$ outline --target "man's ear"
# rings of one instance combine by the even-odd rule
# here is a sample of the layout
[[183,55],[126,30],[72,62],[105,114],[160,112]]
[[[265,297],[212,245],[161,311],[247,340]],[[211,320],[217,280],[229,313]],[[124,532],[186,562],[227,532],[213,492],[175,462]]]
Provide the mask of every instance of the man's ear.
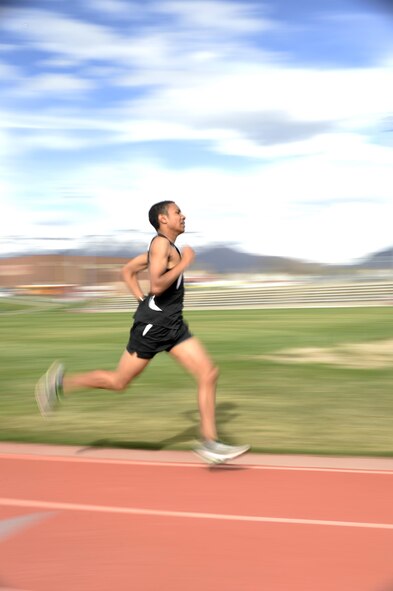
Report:
[[158,218],[159,224],[167,224],[167,216],[164,214],[162,213],[158,215]]

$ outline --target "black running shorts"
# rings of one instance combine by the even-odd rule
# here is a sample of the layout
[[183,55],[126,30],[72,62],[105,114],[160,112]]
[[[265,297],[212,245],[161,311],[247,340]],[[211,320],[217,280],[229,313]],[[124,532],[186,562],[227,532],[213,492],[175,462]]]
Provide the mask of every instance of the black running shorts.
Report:
[[143,323],[144,322],[135,322],[130,331],[130,337],[126,349],[131,354],[136,353],[139,358],[146,359],[152,359],[158,353],[164,351],[168,352],[177,345],[193,336],[190,332],[186,323],[182,322],[179,326],[174,329],[170,329],[162,326]]

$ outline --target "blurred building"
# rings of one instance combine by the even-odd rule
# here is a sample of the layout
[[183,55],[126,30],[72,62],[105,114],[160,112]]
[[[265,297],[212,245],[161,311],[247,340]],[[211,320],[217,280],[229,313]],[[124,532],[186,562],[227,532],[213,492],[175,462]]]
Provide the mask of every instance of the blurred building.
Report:
[[122,268],[128,259],[112,257],[75,256],[56,254],[54,255],[37,255],[16,257],[0,259],[0,288],[16,290],[45,295],[58,295],[70,291],[73,286],[83,287],[110,284],[117,284],[122,281],[121,272]]
[[[344,274],[320,275],[277,274],[271,271],[264,274],[237,273],[221,274],[198,270],[186,276],[188,287],[185,300],[185,306],[197,309],[220,307],[228,308],[261,307],[321,307],[343,305],[393,305],[393,282],[391,274],[383,270],[367,270],[361,267]],[[101,299],[103,308],[114,310],[128,309],[130,305],[130,295],[120,273],[129,258],[80,255],[68,255],[58,254],[24,256],[0,259],[0,294],[8,292],[23,295],[58,297],[75,297]],[[145,271],[139,278],[142,290],[147,293],[149,289],[148,275]]]

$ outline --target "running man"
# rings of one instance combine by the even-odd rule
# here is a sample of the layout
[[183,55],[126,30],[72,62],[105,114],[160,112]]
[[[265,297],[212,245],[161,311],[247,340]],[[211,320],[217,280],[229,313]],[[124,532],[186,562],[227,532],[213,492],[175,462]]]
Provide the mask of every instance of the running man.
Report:
[[[112,371],[96,370],[81,374],[66,374],[63,365],[56,360],[37,383],[35,395],[42,416],[49,416],[55,409],[60,398],[80,389],[97,388],[121,392],[142,372],[157,353],[166,351],[195,377],[198,387],[201,443],[194,450],[206,461],[216,463],[228,461],[248,451],[249,445],[236,446],[226,445],[218,440],[215,417],[215,399],[218,370],[199,340],[191,334],[183,318],[184,281],[183,274],[193,261],[195,254],[191,247],[185,246],[181,253],[175,244],[176,238],[185,231],[185,217],[173,201],[162,201],[152,206],[149,212],[149,220],[157,232],[150,244],[149,251],[136,257],[123,267],[123,279],[139,303],[130,332],[129,341],[116,369]],[[150,288],[148,296],[144,296],[138,280],[138,274],[145,269],[149,270]]]

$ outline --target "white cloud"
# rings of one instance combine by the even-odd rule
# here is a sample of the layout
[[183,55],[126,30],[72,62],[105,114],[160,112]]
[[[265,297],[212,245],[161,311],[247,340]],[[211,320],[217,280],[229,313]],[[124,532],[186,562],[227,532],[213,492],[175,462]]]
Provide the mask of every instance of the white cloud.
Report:
[[379,165],[362,169],[358,164],[329,161],[321,157],[314,156],[291,161],[285,161],[243,172],[227,171],[211,168],[167,169],[157,161],[127,161],[97,166],[81,166],[67,177],[67,184],[90,196],[96,208],[93,215],[81,218],[75,210],[71,235],[116,233],[118,229],[138,228],[143,232],[153,232],[147,220],[147,211],[153,203],[163,199],[176,200],[187,217],[187,234],[179,240],[180,244],[191,242],[195,247],[214,242],[237,242],[244,250],[267,255],[289,256],[325,262],[346,262],[353,258],[388,246],[391,240],[391,222],[393,211],[392,167]]
[[15,44],[7,43],[1,43],[0,41],[0,52],[2,52],[6,53],[13,50],[17,49],[19,47]]
[[72,68],[75,63],[73,59],[61,57],[52,57],[54,58],[41,59],[40,64],[41,68],[49,68],[50,70],[57,69],[65,69]]
[[[2,178],[0,181],[0,202],[1,206],[0,227],[0,254],[7,253],[11,250],[19,250],[20,246],[20,241],[23,236],[30,236],[34,229],[34,223],[32,223],[32,214],[29,208],[22,208],[18,200],[18,194],[15,188],[15,184],[11,178],[6,177],[2,174]],[[2,166],[0,166],[0,172],[6,174]],[[19,237],[19,239],[11,238],[10,235],[14,235]]]
[[65,133],[40,133],[27,134],[19,143],[20,155],[23,151],[40,149],[51,150],[69,150],[73,151],[94,145],[95,141],[93,138],[76,137]]
[[[119,83],[135,85],[135,75],[142,83],[153,84],[157,83],[156,75],[162,73],[167,76],[175,73],[189,76],[189,72],[199,65],[202,73],[208,67],[224,67],[224,58],[239,61],[246,59],[262,60],[274,59],[274,55],[266,53],[237,38],[235,34],[261,31],[278,26],[256,14],[253,5],[228,2],[201,2],[189,3],[171,2],[157,3],[146,4],[141,16],[166,13],[176,18],[158,27],[142,19],[137,29],[127,30],[127,26],[117,27],[106,26],[67,16],[58,12],[32,8],[9,10],[7,19],[0,25],[7,31],[13,33],[26,44],[50,54],[49,64],[64,66],[71,63],[95,62],[99,60],[112,65],[124,65],[130,73],[124,72],[123,79],[119,78]],[[91,3],[92,8],[100,10],[110,10],[113,1],[102,0],[101,4]],[[128,16],[133,16],[139,5],[128,3]],[[118,13],[126,5],[116,1],[113,7]]]
[[[165,86],[165,75],[160,79],[164,87],[156,89],[140,100],[135,100],[126,107],[115,108],[103,114],[98,110],[90,116],[68,118],[59,116],[57,120],[34,115],[30,117],[18,115],[17,120],[41,122],[45,127],[92,128],[120,131],[119,142],[170,139],[197,139],[218,140],[214,148],[219,152],[248,157],[278,157],[324,150],[330,145],[340,150],[340,142],[348,145],[348,139],[356,131],[368,133],[370,128],[390,113],[390,98],[393,88],[387,69],[365,70],[324,71],[270,67],[247,69],[238,67],[222,75],[207,75],[189,79],[176,75],[171,86]],[[63,74],[46,74],[25,81],[23,88],[27,93],[55,93],[67,95],[83,92],[93,87],[96,82],[89,79]],[[331,91],[339,87],[340,93]],[[114,135],[109,141],[117,141]]]
[[[187,217],[187,234],[181,237],[179,244],[190,243],[196,247],[213,242],[235,242],[246,251],[269,255],[289,256],[325,262],[347,262],[353,258],[387,247],[391,241],[391,221],[393,213],[392,165],[375,164],[365,168],[356,163],[330,160],[319,156],[307,156],[296,160],[282,161],[245,171],[232,171],[198,167],[180,170],[166,168],[157,161],[136,160],[94,165],[79,165],[62,177],[62,183],[88,197],[95,208],[85,216],[67,200],[59,211],[59,202],[54,201],[56,190],[53,185],[42,189],[42,199],[46,196],[53,208],[52,219],[68,219],[67,235],[74,239],[89,234],[115,234],[120,229],[137,228],[146,233],[146,243],[154,232],[147,220],[148,209],[153,203],[163,199],[176,200]],[[39,237],[43,232],[42,215],[33,209],[30,213],[30,228],[28,222],[28,208],[24,209],[26,235]],[[47,235],[56,236],[57,228],[53,226],[46,229]],[[17,220],[17,202],[12,220]],[[51,212],[47,207],[46,220]]]
[[1,161],[6,154],[8,150],[8,135],[5,130],[3,130],[0,126],[0,155]]
[[17,78],[20,74],[20,70],[16,67],[7,63],[3,62],[0,62],[0,78],[4,80],[5,79],[13,80],[13,79]]
[[[58,13],[36,9],[28,9],[18,10],[11,11],[7,19],[2,25],[4,29],[21,37],[38,49],[78,62],[94,60],[115,61],[124,61],[129,64],[133,61],[147,60],[156,63],[161,61],[161,57],[166,48],[161,35],[150,34],[145,36],[134,35],[131,37],[117,33],[115,29],[105,26],[90,23],[65,16]],[[29,26],[25,27],[28,21]]]
[[[26,202],[27,188],[45,201],[48,237],[57,235],[53,222],[69,220],[68,235],[75,238],[85,234],[112,233],[128,225],[150,231],[146,216],[149,205],[164,198],[175,199],[188,216],[188,230],[198,233],[182,238],[200,244],[213,241],[238,241],[244,249],[263,254],[292,256],[337,262],[390,245],[393,195],[393,149],[376,143],[375,125],[390,114],[393,85],[390,67],[308,68],[285,64],[282,54],[261,50],[264,32],[278,29],[279,24],[264,18],[260,3],[152,1],[138,13],[136,4],[113,0],[88,1],[87,9],[114,15],[111,25],[98,25],[54,11],[34,9],[9,9],[1,26],[19,40],[24,51],[40,49],[39,70],[34,71],[33,63],[24,65],[24,73],[30,67],[33,75],[23,79],[19,68],[0,61],[0,75],[19,81],[18,97],[75,98],[100,85],[106,88],[102,102],[97,92],[89,101],[70,102],[66,108],[55,102],[43,112],[18,105],[18,110],[1,113],[0,154],[5,162],[12,155],[26,158],[37,150],[55,150],[68,150],[67,160],[75,150],[74,167],[62,168],[59,183],[86,192],[96,207],[85,217],[76,205],[53,203],[57,188],[54,180],[46,183],[40,176],[27,180],[13,178],[4,164],[2,192],[8,195],[5,209],[15,227],[38,239],[43,232],[42,215],[33,204],[25,206],[20,226],[18,197]],[[191,166],[179,170],[175,158],[167,169],[159,160],[114,161],[110,150],[114,144],[182,140],[211,152],[239,157],[244,170]],[[97,144],[97,136],[101,150],[106,150],[106,164],[89,164],[89,152],[77,151]],[[79,65],[78,75],[51,71],[72,66]],[[143,87],[144,93],[139,100],[126,87]],[[140,23],[135,31],[129,23],[136,16]],[[125,16],[121,26],[113,26],[120,15]]]
[[121,0],[87,0],[84,4],[93,10],[102,12],[108,15],[116,15],[114,16],[131,14],[139,8],[137,2],[132,2]]
[[46,98],[50,95],[58,95],[62,98],[69,96],[79,95],[94,88],[96,82],[86,79],[67,74],[54,74],[44,74],[21,79],[18,86],[9,91],[14,95],[21,95],[25,96],[32,95],[41,95]]
[[160,12],[175,15],[180,19],[182,25],[197,30],[210,29],[217,32],[222,30],[226,35],[236,33],[253,33],[273,28],[272,21],[262,18],[258,12],[255,4],[244,2],[241,3],[200,0],[196,0],[192,2],[174,1],[165,1],[156,5],[156,9]]
[[236,115],[240,113],[256,114],[266,112],[282,112],[290,118],[300,121],[319,121],[343,123],[347,120],[358,119],[362,117],[378,117],[391,111],[390,97],[393,91],[393,82],[388,69],[369,69],[320,71],[316,69],[304,69],[273,66],[248,66],[244,64],[236,64],[220,75],[185,79],[184,83],[157,90],[133,107],[133,112],[140,117],[182,119],[201,124],[207,119],[210,123],[213,117],[221,118],[225,115],[231,115],[236,121]]
[[[98,111],[90,116],[76,117],[59,116],[49,117],[38,115],[16,117],[15,125],[33,127],[75,129],[95,129],[111,132],[106,141],[113,142],[161,140],[165,139],[206,140],[214,142],[211,147],[222,153],[255,158],[273,158],[315,153],[335,152],[343,155],[365,149],[365,143],[359,134],[354,133],[356,129],[368,131],[371,126],[389,112],[390,106],[383,97],[389,97],[389,81],[385,73],[371,80],[373,88],[372,98],[360,92],[360,87],[367,88],[369,71],[362,71],[362,85],[353,84],[350,70],[344,73],[340,87],[348,99],[346,104],[340,105],[341,113],[337,112],[331,100],[323,94],[330,86],[330,82],[319,80],[318,84],[322,89],[318,102],[320,112],[315,114],[324,120],[315,122],[316,132],[310,131],[310,137],[305,139],[285,141],[285,135],[296,122],[306,125],[310,119],[309,113],[312,109],[315,97],[308,92],[308,85],[304,81],[302,91],[298,91],[298,103],[293,99],[292,84],[298,88],[302,79],[306,77],[309,85],[315,79],[316,71],[300,72],[300,78],[296,82],[296,72],[286,70],[286,74],[276,69],[274,75],[287,83],[275,86],[268,81],[273,74],[273,68],[266,78],[248,86],[240,71],[214,81],[206,80],[194,85],[180,86],[158,90],[138,102],[131,103],[129,107],[109,110],[104,114]],[[44,77],[42,87],[58,87],[62,83],[64,88],[84,88],[78,79],[54,77]],[[388,150],[367,147],[367,158],[379,159],[388,157]],[[263,137],[266,126],[273,137],[275,126],[283,141],[268,141],[269,137]],[[335,125],[328,133],[317,133],[317,127],[320,122]],[[281,109],[281,113],[270,113],[274,105]],[[296,104],[302,104],[302,113],[296,112]],[[7,116],[8,125],[12,125],[12,117]],[[265,86],[269,89],[265,92],[258,91]],[[222,102],[222,96],[229,97]],[[235,92],[240,86],[241,92]]]

